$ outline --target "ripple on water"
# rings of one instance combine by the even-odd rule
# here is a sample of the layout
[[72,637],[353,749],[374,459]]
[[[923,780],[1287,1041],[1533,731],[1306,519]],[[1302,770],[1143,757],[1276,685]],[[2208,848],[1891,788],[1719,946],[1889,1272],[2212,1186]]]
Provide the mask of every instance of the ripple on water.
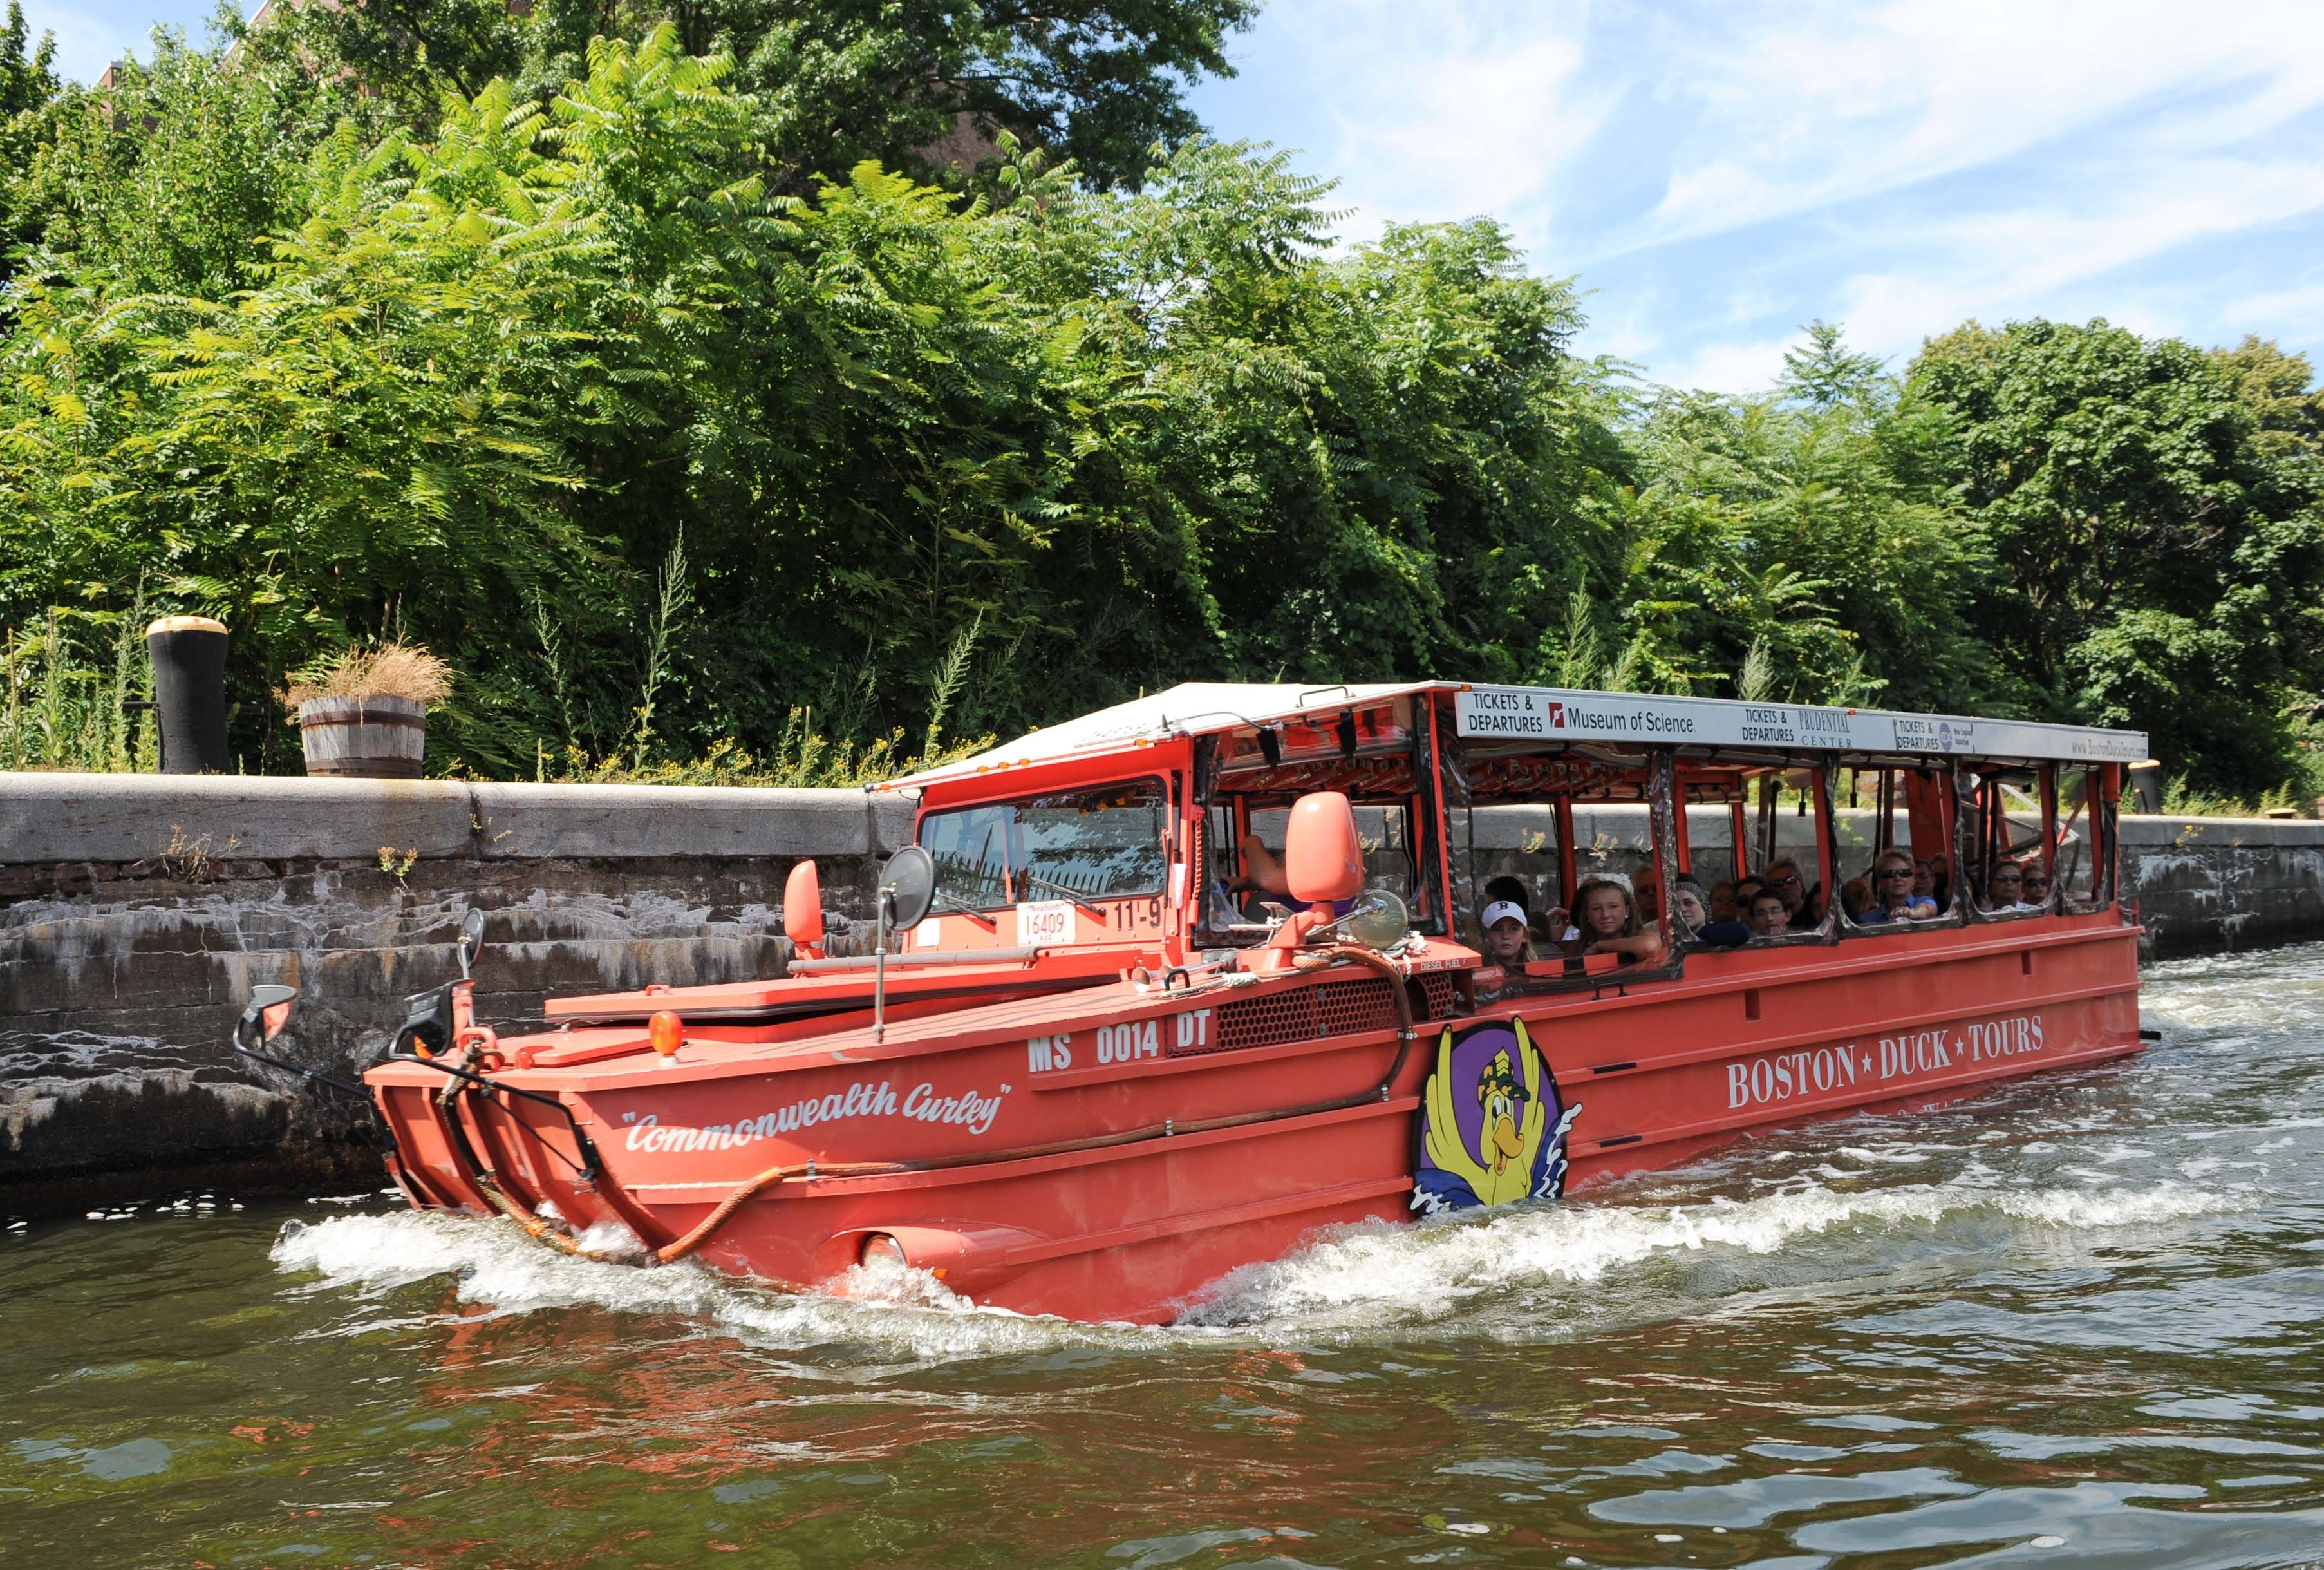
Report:
[[2016,1082],[1941,1106],[1764,1131],[1684,1168],[1610,1182],[1559,1206],[1333,1232],[1215,1284],[1176,1327],[1091,1326],[969,1307],[921,1273],[875,1267],[824,1293],[787,1295],[689,1265],[648,1270],[567,1259],[499,1223],[432,1213],[223,1216],[207,1224],[45,1227],[0,1251],[0,1428],[10,1547],[43,1564],[101,1541],[119,1563],[272,1562],[473,1564],[491,1541],[536,1543],[556,1563],[719,1563],[718,1551],[819,1565],[1599,1565],[2249,1566],[2316,1560],[2324,1525],[2324,947],[2168,965],[2151,973],[2144,1007],[2166,1039],[2134,1060]]

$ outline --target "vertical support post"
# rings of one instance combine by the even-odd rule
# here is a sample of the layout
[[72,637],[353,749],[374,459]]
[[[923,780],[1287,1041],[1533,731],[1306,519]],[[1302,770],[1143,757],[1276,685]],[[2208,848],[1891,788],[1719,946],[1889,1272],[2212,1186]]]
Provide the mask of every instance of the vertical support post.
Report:
[[874,1043],[879,1044],[884,1040],[884,981],[885,961],[888,952],[888,939],[893,910],[893,896],[891,888],[882,886],[877,893],[877,932],[875,954]]
[[1570,919],[1573,913],[1571,909],[1577,882],[1577,863],[1573,843],[1573,815],[1570,793],[1561,793],[1555,799],[1555,819],[1558,840],[1560,875],[1559,904],[1568,910]]
[[1692,878],[1691,836],[1688,817],[1688,805],[1683,781],[1677,780],[1674,767],[1673,799],[1677,867],[1681,878]]

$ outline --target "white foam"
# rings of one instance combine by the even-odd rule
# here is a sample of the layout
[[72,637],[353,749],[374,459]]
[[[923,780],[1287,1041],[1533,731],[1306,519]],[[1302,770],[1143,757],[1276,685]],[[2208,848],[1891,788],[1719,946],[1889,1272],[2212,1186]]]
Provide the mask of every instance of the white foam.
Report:
[[2231,1196],[2197,1189],[2158,1187],[2151,1190],[2090,1192],[2048,1190],[1997,1196],[1997,1206],[2012,1216],[2042,1224],[2074,1228],[2101,1228],[2145,1225],[2232,1211],[2239,1206]]
[[[1625,1205],[1584,1199],[1415,1224],[1376,1224],[1340,1230],[1286,1257],[1236,1270],[1198,1297],[1178,1326],[1166,1331],[1078,1325],[970,1305],[927,1273],[885,1261],[853,1270],[824,1291],[793,1294],[687,1263],[650,1268],[573,1258],[530,1240],[511,1224],[435,1211],[352,1215],[285,1226],[271,1251],[279,1268],[321,1277],[312,1288],[375,1295],[432,1278],[456,1278],[466,1314],[520,1315],[540,1308],[587,1305],[616,1312],[682,1316],[762,1344],[788,1348],[845,1344],[881,1357],[928,1362],[1088,1344],[1123,1349],[1205,1337],[1411,1330],[1510,1293],[1582,1295],[1575,1312],[1521,1316],[1547,1329],[1618,1304],[1621,1295],[1606,1279],[1654,1261],[1723,1250],[1766,1256],[1820,1237],[1838,1239],[1843,1276],[1877,1259],[1878,1240],[1847,1241],[1850,1232],[1928,1231],[1949,1217],[1975,1216],[2023,1231],[2025,1249],[2054,1250],[2055,1233],[2159,1225],[2237,1209],[2252,1197],[2188,1187],[2005,1188],[1975,1173],[1951,1181],[1847,1192],[1812,1184],[1739,1201],[1723,1198],[1665,1205]],[[613,1228],[585,1241],[602,1251],[634,1248],[636,1241]],[[1644,1313],[1667,1312],[1667,1298],[1655,1298]]]
[[[1161,1334],[1122,1326],[1089,1326],[974,1306],[949,1291],[929,1273],[887,1262],[851,1270],[827,1291],[794,1293],[721,1274],[688,1261],[655,1268],[575,1258],[531,1240],[509,1223],[438,1211],[338,1216],[315,1224],[286,1224],[270,1253],[283,1270],[320,1275],[312,1290],[353,1290],[371,1296],[435,1278],[454,1277],[470,1315],[514,1316],[550,1307],[590,1306],[615,1312],[683,1316],[766,1344],[792,1349],[847,1343],[884,1356],[929,1362],[1052,1347],[1067,1343],[1130,1343]],[[611,1249],[635,1240],[614,1229],[582,1238],[587,1247]],[[375,1316],[337,1327],[343,1334],[377,1325]]]
[[1517,1288],[1591,1283],[1656,1258],[1720,1249],[1769,1255],[1800,1240],[1855,1228],[1927,1227],[1951,1214],[1982,1212],[2043,1226],[2086,1229],[2155,1224],[2235,1208],[2227,1196],[2184,1189],[2000,1192],[1981,1185],[1956,1181],[1855,1192],[1812,1187],[1755,1197],[1647,1207],[1572,1202],[1409,1227],[1379,1224],[1352,1229],[1293,1255],[1231,1273],[1189,1312],[1195,1322],[1229,1325],[1291,1320],[1340,1326],[1439,1319],[1476,1299]]

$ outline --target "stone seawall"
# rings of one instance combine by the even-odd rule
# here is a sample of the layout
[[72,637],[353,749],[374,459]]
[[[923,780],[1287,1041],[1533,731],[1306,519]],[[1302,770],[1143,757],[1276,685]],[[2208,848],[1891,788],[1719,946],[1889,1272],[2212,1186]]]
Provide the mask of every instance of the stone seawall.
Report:
[[246,1183],[320,1181],[341,1170],[375,1178],[376,1162],[345,1139],[351,1122],[331,1097],[302,1094],[230,1054],[226,1031],[250,986],[272,981],[300,986],[305,999],[280,1055],[343,1076],[371,1058],[404,1016],[404,998],[456,976],[457,925],[471,908],[487,912],[487,948],[477,967],[479,1016],[494,1023],[538,1019],[544,994],[752,979],[781,973],[780,898],[790,866],[813,855],[838,945],[870,913],[872,871],[910,836],[911,802],[848,791],[34,774],[0,776],[0,1190],[15,1196],[0,1209],[123,1188],[141,1193],[161,1175]]
[[[284,1055],[341,1074],[369,1059],[403,1017],[403,999],[454,976],[456,928],[471,908],[488,913],[488,947],[477,971],[480,1016],[498,1025],[536,1020],[546,993],[741,980],[779,974],[788,950],[779,930],[782,881],[798,858],[816,858],[838,947],[869,914],[872,872],[910,836],[911,801],[856,792],[32,774],[0,778],[0,1211],[202,1181],[292,1184],[376,1178],[377,1168],[330,1101],[266,1082],[228,1051],[226,1033],[250,985],[283,981],[306,995]],[[2125,879],[2163,956],[2324,937],[2324,823],[2126,818]],[[1589,866],[1626,871],[1637,862],[1644,814],[1607,808],[1576,815]],[[1517,865],[1540,854],[1523,824],[1497,810],[1479,815],[1478,848]],[[1811,826],[1785,817],[1784,848]],[[1694,836],[1700,851],[1720,832],[1706,819]]]

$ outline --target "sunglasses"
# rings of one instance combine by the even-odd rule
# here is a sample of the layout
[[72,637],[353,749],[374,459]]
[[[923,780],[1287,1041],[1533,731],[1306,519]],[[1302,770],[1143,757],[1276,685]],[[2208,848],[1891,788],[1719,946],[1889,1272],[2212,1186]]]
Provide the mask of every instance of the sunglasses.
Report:
[[1773,881],[1777,886],[1791,886],[1795,887],[1803,885],[1803,879],[1798,873],[1785,875]]
[[1917,875],[1914,870],[1907,868],[1893,868],[1883,872],[1880,876],[1886,879],[1896,879],[1914,880]]

